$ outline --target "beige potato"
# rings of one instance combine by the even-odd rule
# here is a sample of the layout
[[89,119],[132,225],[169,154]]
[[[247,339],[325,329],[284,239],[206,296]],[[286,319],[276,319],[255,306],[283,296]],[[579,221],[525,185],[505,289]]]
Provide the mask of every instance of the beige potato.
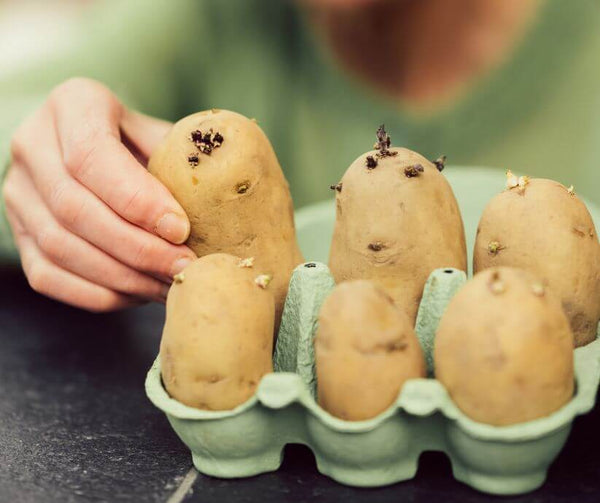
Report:
[[585,205],[572,191],[555,181],[543,179],[525,180],[521,187],[516,186],[497,195],[488,203],[480,219],[474,250],[473,268],[475,273],[492,266],[510,266],[522,268],[541,278],[560,299],[571,325],[576,346],[582,346],[594,340],[600,315],[600,249],[593,221]]
[[[378,151],[368,152],[355,160],[346,172],[336,190],[337,215],[329,260],[329,265],[336,282],[358,279],[371,279],[383,286],[393,298],[397,306],[405,312],[413,325],[426,281],[430,273],[436,268],[451,267],[467,271],[464,229],[458,205],[449,184],[433,163],[416,153],[403,148],[389,148],[393,155],[377,158]],[[377,161],[377,167],[367,167],[370,160]]]
[[336,417],[352,421],[369,419],[384,411],[396,400],[403,385],[406,380],[425,376],[425,364],[421,348],[409,319],[394,305],[393,301],[383,289],[371,281],[358,280],[339,284],[324,303],[319,316],[319,324],[315,342],[318,402],[323,408]]
[[546,416],[560,408],[571,399],[574,389],[573,335],[559,300],[550,289],[545,289],[541,281],[526,271],[504,267],[487,269],[478,274],[463,287],[452,300],[442,318],[436,334],[434,353],[436,378],[444,385],[457,406],[468,416],[476,421],[500,426],[523,422]]
[[270,288],[276,299],[277,321],[280,317],[292,271],[303,260],[295,235],[293,205],[288,186],[269,140],[255,122],[239,114],[222,110],[210,110],[191,115],[179,121],[152,155],[148,168],[171,192],[187,213],[191,223],[191,232],[187,244],[199,256],[220,252],[245,257],[254,257],[257,269],[272,276]]
[[196,260],[177,276],[168,294],[166,310],[166,319],[160,347],[160,357],[163,383],[171,396],[184,404],[206,410],[229,410],[244,402],[252,396],[262,377],[272,371],[272,351],[275,308],[273,296],[258,284],[261,278],[256,267],[249,267],[237,257],[225,254],[212,254]]

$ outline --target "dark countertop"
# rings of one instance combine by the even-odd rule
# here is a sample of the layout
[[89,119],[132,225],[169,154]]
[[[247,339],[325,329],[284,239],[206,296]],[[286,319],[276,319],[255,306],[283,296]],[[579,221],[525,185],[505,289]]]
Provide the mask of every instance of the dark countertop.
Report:
[[30,291],[20,272],[3,269],[0,273],[0,435],[0,502],[134,501],[139,502],[235,502],[274,501],[301,503],[306,501],[431,502],[435,501],[470,503],[490,501],[541,503],[566,502],[600,502],[600,408],[577,420],[567,445],[551,469],[546,484],[536,492],[516,498],[496,498],[481,494],[453,480],[448,459],[440,453],[424,453],[418,474],[414,480],[379,489],[355,489],[339,485],[317,473],[311,452],[306,447],[288,446],[283,467],[278,472],[242,480],[220,480],[198,475],[191,468],[191,459],[185,447],[176,437],[162,413],[153,407],[144,395],[144,377],[157,352],[164,314],[162,307],[155,305],[107,315],[95,315],[79,311],[45,299]]

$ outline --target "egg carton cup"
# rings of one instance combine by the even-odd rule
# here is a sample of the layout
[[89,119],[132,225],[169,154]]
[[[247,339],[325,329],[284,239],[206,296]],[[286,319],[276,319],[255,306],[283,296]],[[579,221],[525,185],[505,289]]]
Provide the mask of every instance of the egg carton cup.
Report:
[[[433,378],[434,364],[432,357],[435,333],[441,317],[449,301],[466,280],[465,272],[450,268],[434,270],[426,283],[415,328],[424,352],[430,377],[408,380],[402,388],[397,399],[387,410],[370,420],[350,422],[334,417],[316,403],[316,381],[313,339],[317,328],[317,318],[321,305],[335,284],[326,264],[311,262],[297,267],[292,276],[274,355],[274,372],[264,376],[255,393],[249,400],[230,411],[207,411],[189,407],[170,397],[162,384],[158,357],[146,377],[146,392],[152,403],[165,413],[174,430],[191,451],[194,465],[203,474],[223,478],[247,477],[276,470],[281,466],[284,447],[288,444],[305,444],[314,452],[318,471],[343,484],[361,487],[382,486],[413,478],[417,472],[419,456],[425,451],[443,451],[450,458],[454,478],[476,489],[491,494],[522,494],[543,485],[548,468],[565,444],[575,417],[593,408],[600,377],[600,339],[574,351],[576,388],[573,398],[559,410],[545,417],[524,423],[499,427],[472,421],[458,409],[441,383]],[[308,256],[325,257],[333,224],[332,204],[327,203],[309,208],[299,216],[298,234]],[[503,178],[501,174],[470,170],[469,178],[457,176],[458,183],[452,186],[460,202],[460,191],[472,191],[480,177],[486,186]],[[471,200],[463,214],[468,235],[474,231],[480,208]]]

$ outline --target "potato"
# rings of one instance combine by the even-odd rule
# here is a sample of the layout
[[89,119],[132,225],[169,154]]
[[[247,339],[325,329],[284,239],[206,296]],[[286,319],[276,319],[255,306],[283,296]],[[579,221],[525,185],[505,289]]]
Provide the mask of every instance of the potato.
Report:
[[160,358],[163,382],[169,394],[184,404],[206,410],[229,410],[244,402],[253,395],[262,376],[272,371],[272,356],[274,317],[274,298],[265,288],[261,287],[263,277],[248,262],[227,254],[212,254],[196,260],[177,276],[167,296],[166,317],[160,348]]
[[268,139],[256,123],[239,114],[222,110],[211,110],[191,115],[177,122],[151,157],[148,168],[171,192],[187,213],[191,223],[191,231],[187,244],[199,257],[212,253],[227,253],[238,256],[255,258],[257,269],[273,277],[270,288],[276,299],[277,321],[281,315],[291,273],[295,266],[304,261],[297,243],[294,224],[293,205],[288,186]]
[[355,421],[369,419],[384,411],[396,400],[405,380],[425,376],[425,363],[421,348],[409,319],[394,305],[393,301],[383,289],[371,281],[357,280],[338,285],[323,304],[319,317],[315,346],[318,403],[329,413],[345,420]]
[[557,297],[530,273],[517,269],[502,267],[485,270],[478,274],[463,287],[452,300],[442,318],[436,334],[434,356],[436,377],[445,387],[457,406],[474,421],[500,426],[523,422],[546,416],[560,408],[572,398],[574,388],[573,334]]
[[443,166],[440,161],[433,163],[416,153],[403,148],[385,149],[383,157],[381,147],[357,158],[348,169],[336,189],[337,214],[329,261],[329,265],[336,282],[358,279],[371,279],[383,286],[393,298],[398,307],[406,313],[413,326],[426,281],[430,273],[436,268],[451,267],[466,271],[466,249],[463,223],[455,197],[449,184],[439,170]]
[[595,339],[598,322],[600,318],[600,250],[593,221],[583,202],[569,189],[553,180],[520,178],[521,186],[515,183],[516,178],[509,173],[509,186],[513,187],[497,195],[489,202],[482,215],[478,228],[474,251],[473,269],[475,273],[493,266],[510,266],[522,268],[541,278],[561,300],[574,334],[575,346],[582,346]]

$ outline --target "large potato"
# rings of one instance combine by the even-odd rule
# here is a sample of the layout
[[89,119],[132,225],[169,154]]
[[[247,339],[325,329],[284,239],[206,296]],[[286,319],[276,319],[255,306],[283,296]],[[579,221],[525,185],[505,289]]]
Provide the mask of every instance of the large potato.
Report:
[[452,300],[442,318],[436,334],[434,354],[436,378],[445,386],[455,403],[466,415],[477,421],[494,425],[505,425],[527,421],[545,416],[557,410],[571,399],[574,388],[573,335],[559,301],[552,291],[543,287],[542,282],[524,270],[502,267],[489,269],[478,274],[463,287]]
[[239,114],[222,110],[213,110],[193,114],[177,122],[151,157],[148,168],[171,192],[187,213],[191,223],[191,231],[187,244],[200,257],[207,254],[221,252],[244,257],[254,257],[257,269],[272,276],[270,288],[275,296],[277,319],[281,315],[290,277],[294,267],[303,261],[296,239],[294,224],[293,205],[288,186],[270,142],[256,123]]
[[467,271],[466,250],[463,222],[452,189],[436,165],[415,152],[402,148],[389,148],[390,155],[377,158],[381,151],[372,151],[358,157],[348,169],[336,189],[337,214],[329,261],[329,265],[336,282],[358,279],[371,279],[382,285],[414,324],[425,283],[430,273],[436,268],[451,267]]
[[425,377],[425,363],[421,349],[410,321],[395,305],[386,292],[373,282],[357,280],[338,285],[326,300],[320,312],[318,330],[315,340],[315,350],[318,402],[326,410],[333,415],[346,420],[364,420],[375,416],[387,409],[397,398],[404,383],[409,378]]
[[516,186],[497,195],[487,204],[479,223],[474,250],[473,268],[475,273],[492,266],[510,266],[522,268],[541,278],[561,300],[574,334],[576,346],[581,346],[595,339],[598,322],[600,318],[600,249],[593,221],[585,205],[572,191],[555,181],[543,179],[533,179],[521,186]]
[[167,299],[166,320],[160,347],[160,357],[163,382],[169,394],[184,404],[206,410],[226,410],[234,408],[252,396],[262,376],[272,371],[272,352],[274,320],[274,300],[272,295],[259,285],[261,277],[256,269],[238,258],[227,254],[212,254],[194,261],[177,277],[171,288]]

